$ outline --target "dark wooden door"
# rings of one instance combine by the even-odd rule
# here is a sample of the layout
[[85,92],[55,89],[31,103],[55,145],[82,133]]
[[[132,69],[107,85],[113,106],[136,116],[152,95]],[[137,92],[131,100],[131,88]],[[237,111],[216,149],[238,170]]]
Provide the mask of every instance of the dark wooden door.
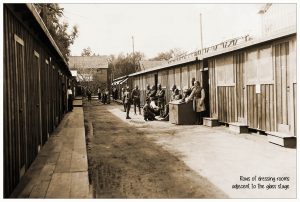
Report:
[[27,157],[27,148],[26,127],[26,111],[25,106],[26,108],[25,99],[25,82],[24,61],[24,44],[23,40],[16,35],[15,36],[15,54],[16,64],[17,84],[17,93],[18,99],[17,103],[18,109],[18,117],[17,115],[18,124],[15,126],[18,127],[18,139],[16,147],[17,147],[19,156],[19,176],[20,178],[24,175],[26,167]]
[[204,89],[205,93],[205,97],[204,102],[206,110],[205,111],[203,114],[203,117],[209,117],[210,115],[210,111],[209,94],[209,79],[208,62],[206,61],[204,61],[204,67],[202,72],[201,70],[202,76],[201,75],[202,81],[202,86]]
[[34,84],[32,87],[34,97],[32,98],[33,106],[33,110],[34,124],[35,126],[33,130],[34,130],[34,136],[36,140],[37,148],[38,152],[40,149],[43,141],[42,132],[42,121],[41,94],[41,75],[40,68],[41,64],[39,53],[38,54],[35,50],[34,53],[34,58],[33,69],[32,74],[34,74],[33,79]]

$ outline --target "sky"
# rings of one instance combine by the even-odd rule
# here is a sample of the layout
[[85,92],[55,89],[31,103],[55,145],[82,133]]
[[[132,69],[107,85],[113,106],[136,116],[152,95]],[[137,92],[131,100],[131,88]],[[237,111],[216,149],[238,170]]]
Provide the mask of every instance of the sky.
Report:
[[224,40],[249,34],[253,36],[258,36],[261,32],[261,18],[257,11],[261,8],[262,4],[60,4],[64,9],[64,21],[68,22],[70,26],[77,25],[79,29],[79,36],[71,47],[71,55],[80,55],[83,49],[89,47],[95,54],[106,55],[124,53],[131,53],[133,50],[132,35],[134,38],[134,50],[143,52],[147,58],[155,57],[158,53],[167,51],[173,48],[178,48],[184,51],[191,52],[197,50],[201,45],[200,12],[202,15],[202,29],[203,47],[210,46],[219,43]]

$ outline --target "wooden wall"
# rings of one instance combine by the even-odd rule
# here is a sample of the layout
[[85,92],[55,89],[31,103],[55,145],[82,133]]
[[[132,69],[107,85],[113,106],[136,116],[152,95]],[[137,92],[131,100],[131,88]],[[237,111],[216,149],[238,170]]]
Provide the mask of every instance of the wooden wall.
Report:
[[296,104],[296,45],[296,36],[286,37],[286,38],[258,45],[244,49],[244,50],[217,56],[208,59],[209,73],[209,82],[210,116],[218,119],[222,122],[239,122],[247,124],[251,128],[264,131],[279,131],[289,133],[296,135],[296,116],[295,112]]
[[[141,75],[137,75],[129,78],[133,81],[133,86],[138,85],[141,92],[141,105],[144,105],[145,101],[145,95],[146,85],[149,83],[150,87],[155,84],[155,74],[157,74],[158,80],[158,84],[160,83],[166,92],[166,100],[169,101],[171,97],[171,88],[175,83],[181,94],[185,88],[190,88],[191,84],[192,78],[201,81],[202,77],[201,76],[201,71],[203,68],[202,62],[196,61],[190,63],[172,67],[165,69],[159,70],[155,72],[146,73]],[[209,99],[208,97],[207,95],[207,99]]]
[[52,52],[49,45],[43,39],[45,38],[39,38],[33,24],[31,27],[26,26],[32,22],[27,19],[26,23],[23,22],[23,18],[19,17],[15,10],[4,5],[3,15],[4,19],[4,66],[3,70],[4,76],[4,92],[3,96],[4,104],[4,182],[4,197],[8,197],[19,182],[21,178],[34,160],[42,146],[45,144],[50,134],[58,124],[67,108],[67,101],[66,92],[68,79],[64,70],[59,68],[61,65],[57,59],[57,55]]

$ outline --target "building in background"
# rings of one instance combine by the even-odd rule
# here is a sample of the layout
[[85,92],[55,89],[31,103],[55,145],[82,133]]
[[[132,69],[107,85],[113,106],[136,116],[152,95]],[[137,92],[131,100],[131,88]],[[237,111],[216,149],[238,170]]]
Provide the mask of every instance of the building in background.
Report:
[[93,93],[96,93],[98,87],[99,87],[103,90],[106,88],[110,88],[110,74],[109,72],[107,56],[70,56],[69,59],[69,66],[71,71],[76,71],[77,73],[76,79],[78,83],[78,88],[77,86],[76,92],[77,94],[81,94],[83,89],[89,88]]

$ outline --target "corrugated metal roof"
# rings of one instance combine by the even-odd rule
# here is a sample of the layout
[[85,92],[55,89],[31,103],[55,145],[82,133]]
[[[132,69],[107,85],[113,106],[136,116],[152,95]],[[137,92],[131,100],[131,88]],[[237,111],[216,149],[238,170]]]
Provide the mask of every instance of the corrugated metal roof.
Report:
[[162,65],[167,63],[167,61],[156,61],[146,60],[143,60],[139,61],[139,62],[141,70],[145,70],[158,66]]
[[202,61],[201,60],[215,56],[225,54],[234,51],[242,49],[259,44],[280,38],[295,34],[297,33],[297,31],[296,27],[291,27],[287,29],[269,36],[265,36],[261,38],[251,40],[247,42],[218,51],[207,53],[203,55],[195,57],[191,57],[174,63],[166,64],[151,68],[151,69],[140,71],[129,75],[130,77],[160,70],[168,68],[175,66],[184,64],[198,60]]

